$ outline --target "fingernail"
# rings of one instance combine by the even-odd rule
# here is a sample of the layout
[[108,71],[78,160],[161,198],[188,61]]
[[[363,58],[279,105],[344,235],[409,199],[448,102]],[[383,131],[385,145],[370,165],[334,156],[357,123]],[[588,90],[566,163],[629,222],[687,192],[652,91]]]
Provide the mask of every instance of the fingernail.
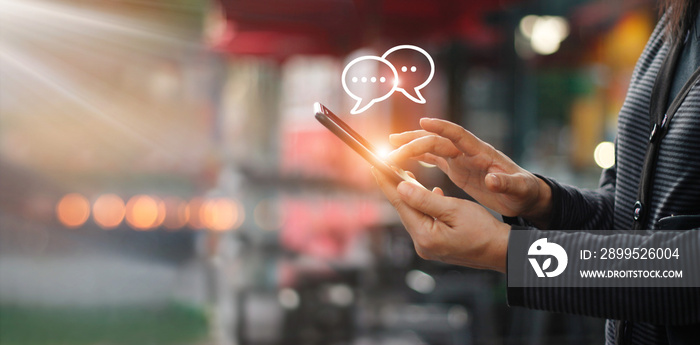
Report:
[[413,187],[410,183],[403,181],[402,180],[397,187],[397,191],[402,195],[408,197],[413,193]]
[[487,176],[488,178],[492,180],[492,185],[497,188],[500,187],[500,180],[495,174],[489,173]]

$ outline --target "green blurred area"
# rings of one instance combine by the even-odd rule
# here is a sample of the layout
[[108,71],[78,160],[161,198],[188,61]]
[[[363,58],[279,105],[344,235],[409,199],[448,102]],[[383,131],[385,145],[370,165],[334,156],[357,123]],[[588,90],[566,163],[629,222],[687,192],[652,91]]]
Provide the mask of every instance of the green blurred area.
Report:
[[204,341],[208,333],[208,324],[205,310],[176,303],[171,303],[161,308],[115,307],[90,308],[32,307],[5,305],[0,305],[0,345],[48,345],[69,344],[73,345],[92,344],[127,344],[132,345],[147,344],[151,345],[162,344],[192,344]]

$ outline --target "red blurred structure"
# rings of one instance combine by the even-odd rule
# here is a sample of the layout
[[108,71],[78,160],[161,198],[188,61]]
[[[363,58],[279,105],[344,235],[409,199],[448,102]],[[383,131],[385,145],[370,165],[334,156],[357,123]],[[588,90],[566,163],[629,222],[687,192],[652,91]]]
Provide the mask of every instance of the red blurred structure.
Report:
[[430,43],[438,43],[443,40],[458,38],[477,47],[487,48],[498,44],[505,37],[496,29],[489,26],[485,19],[489,13],[498,11],[523,0],[477,1],[445,0],[441,1],[413,0],[341,0],[337,1],[315,0],[288,1],[283,0],[218,0],[225,15],[226,27],[212,42],[215,49],[234,54],[268,55],[282,59],[295,54],[320,54],[343,55],[360,47],[381,43],[418,42],[430,39]]

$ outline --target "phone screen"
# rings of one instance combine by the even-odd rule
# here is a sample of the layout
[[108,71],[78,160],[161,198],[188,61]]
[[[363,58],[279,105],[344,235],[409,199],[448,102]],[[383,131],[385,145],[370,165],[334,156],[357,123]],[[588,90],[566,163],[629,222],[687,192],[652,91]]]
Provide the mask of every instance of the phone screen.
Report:
[[314,104],[315,115],[316,119],[366,160],[372,165],[383,173],[397,183],[404,181],[413,183],[424,188],[420,183],[413,178],[404,170],[388,163],[377,155],[374,146],[328,109],[318,102]]

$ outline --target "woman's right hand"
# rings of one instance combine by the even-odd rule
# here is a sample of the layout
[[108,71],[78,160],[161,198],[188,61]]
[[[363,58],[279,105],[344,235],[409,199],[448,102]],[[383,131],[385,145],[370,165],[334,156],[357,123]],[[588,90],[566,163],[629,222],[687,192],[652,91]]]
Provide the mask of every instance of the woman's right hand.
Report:
[[551,189],[544,181],[517,165],[508,157],[463,128],[453,123],[439,119],[424,118],[419,121],[423,130],[412,131],[390,135],[390,143],[399,147],[388,156],[393,162],[400,162],[410,158],[436,165],[458,186],[483,205],[503,215],[512,217],[521,216],[541,228],[547,228],[551,215]]

